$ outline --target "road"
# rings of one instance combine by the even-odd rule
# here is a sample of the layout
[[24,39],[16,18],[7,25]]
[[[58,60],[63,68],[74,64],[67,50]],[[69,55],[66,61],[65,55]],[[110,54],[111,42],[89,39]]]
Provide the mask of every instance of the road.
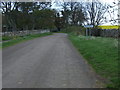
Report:
[[3,78],[2,84],[3,88],[91,88],[96,86],[96,81],[97,79],[90,67],[78,52],[67,38],[67,34],[59,33],[57,33],[52,35],[40,38],[38,38],[22,43],[9,47],[4,49],[2,53],[3,57],[3,73],[2,80]]

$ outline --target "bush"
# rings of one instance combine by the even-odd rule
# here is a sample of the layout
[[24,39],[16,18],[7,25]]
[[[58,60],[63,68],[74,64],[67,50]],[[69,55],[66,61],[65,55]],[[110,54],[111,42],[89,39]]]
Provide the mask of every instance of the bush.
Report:
[[91,33],[93,37],[94,36],[100,36],[100,30],[102,30],[97,27],[96,27],[94,28],[93,28]]
[[2,40],[5,41],[15,39],[19,37],[20,36],[2,36]]
[[74,33],[76,35],[85,35],[85,28],[81,26],[69,26],[65,28],[61,31],[68,33]]
[[8,40],[14,39],[12,38],[14,37],[7,36],[3,36],[2,39],[3,41]]

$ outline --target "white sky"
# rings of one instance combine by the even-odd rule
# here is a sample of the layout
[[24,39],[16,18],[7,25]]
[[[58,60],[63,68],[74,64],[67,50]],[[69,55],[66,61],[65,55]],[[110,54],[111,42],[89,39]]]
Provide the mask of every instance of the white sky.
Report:
[[[113,6],[114,6],[113,2],[118,3],[118,0],[98,0],[104,3],[107,3]],[[81,1],[85,2],[88,1],[86,2],[91,2],[93,0],[83,0],[85,1],[82,0],[56,0],[59,1],[64,2],[62,1],[67,2],[73,1],[71,2],[79,1],[77,2]],[[111,24],[111,22],[109,22],[110,18],[110,16],[107,12],[105,15],[107,17],[108,21],[108,22],[103,24],[103,25],[112,25],[113,23]],[[114,13],[114,15],[111,15],[112,18],[117,19],[118,17],[117,18],[118,11],[117,9]],[[54,4],[53,4],[52,8],[59,10],[57,11],[61,10],[61,7]],[[118,25],[118,23],[114,23],[114,24],[114,25]],[[116,8],[118,8],[117,4],[115,7]],[[55,0],[52,0],[53,3]]]

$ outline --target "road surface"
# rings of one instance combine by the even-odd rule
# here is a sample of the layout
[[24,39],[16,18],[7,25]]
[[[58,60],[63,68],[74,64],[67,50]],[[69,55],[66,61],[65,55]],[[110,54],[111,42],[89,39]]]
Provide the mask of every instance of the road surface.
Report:
[[4,49],[2,53],[3,55],[3,78],[2,76],[3,81],[2,84],[3,88],[91,88],[96,86],[96,82],[97,78],[96,79],[95,75],[89,66],[78,52],[73,46],[67,37],[67,34],[59,33],[57,33],[52,35],[40,38],[35,39],[22,43],[9,47]]

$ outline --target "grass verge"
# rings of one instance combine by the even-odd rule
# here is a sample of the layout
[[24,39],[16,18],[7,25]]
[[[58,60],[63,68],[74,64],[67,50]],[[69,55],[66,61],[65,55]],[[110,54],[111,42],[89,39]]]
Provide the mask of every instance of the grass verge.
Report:
[[118,43],[117,39],[110,38],[98,37],[90,37],[82,36],[78,36],[71,34],[69,34],[69,38],[72,42],[73,44],[83,56],[93,68],[96,72],[98,74],[103,77],[109,81],[111,82],[107,83],[106,87],[109,88],[118,88],[120,86],[118,76]]
[[[52,34],[51,32],[47,33],[37,34],[32,35],[28,35],[20,37],[16,37],[16,38],[9,40],[11,41],[4,42],[2,43],[2,47],[0,47],[1,48],[3,48],[11,46],[16,44],[22,42],[36,38],[45,36],[49,35],[53,35]],[[0,44],[0,46],[1,46],[1,45]]]

